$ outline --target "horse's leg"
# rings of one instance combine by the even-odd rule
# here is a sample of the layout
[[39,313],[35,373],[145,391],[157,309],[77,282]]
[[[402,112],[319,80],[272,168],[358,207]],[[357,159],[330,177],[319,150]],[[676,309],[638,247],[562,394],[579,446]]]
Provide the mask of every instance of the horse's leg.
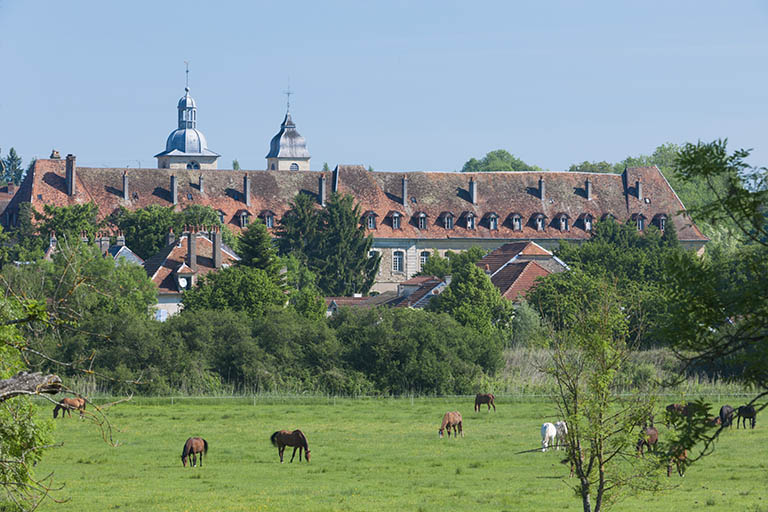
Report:
[[284,462],[283,458],[285,447],[285,445],[281,445],[278,449],[279,449],[279,454],[280,462],[282,463]]
[[[493,406],[493,409],[495,413],[496,411],[495,404],[496,403],[492,402],[489,404]],[[489,409],[490,411],[490,406]]]
[[201,451],[199,455],[200,461],[200,466],[202,469],[203,465],[203,452]]
[[294,447],[293,450],[292,456],[290,462],[291,463],[292,463],[296,454],[297,448],[299,447]]

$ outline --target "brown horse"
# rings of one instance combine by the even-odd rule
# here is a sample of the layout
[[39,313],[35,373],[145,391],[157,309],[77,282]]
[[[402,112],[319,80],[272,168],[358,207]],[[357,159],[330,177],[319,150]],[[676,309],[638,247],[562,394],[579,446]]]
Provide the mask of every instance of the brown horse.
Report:
[[652,426],[646,426],[641,430],[637,445],[638,455],[642,456],[644,453],[644,448],[647,448],[649,452],[654,450],[658,441],[658,432],[656,428]]
[[685,463],[687,460],[687,451],[683,450],[680,454],[673,454],[668,464],[667,469],[667,474],[670,478],[672,469],[672,465],[675,464],[679,476],[683,477],[685,470]]
[[457,411],[452,412],[446,412],[443,418],[441,426],[439,430],[439,437],[443,438],[443,431],[447,429],[447,432],[449,439],[451,434],[451,428],[453,428],[455,438],[457,438],[459,434],[464,437],[462,426],[462,415]]
[[747,428],[747,421],[749,418],[751,427],[753,429],[755,428],[756,418],[756,410],[754,406],[749,405],[739,406],[736,413],[737,421],[737,430],[739,427],[741,421],[745,429]]
[[277,431],[272,434],[271,439],[272,444],[278,448],[280,462],[283,463],[283,456],[286,446],[294,447],[293,453],[290,462],[292,463],[296,454],[296,450],[299,449],[299,460],[301,461],[302,455],[302,451],[304,451],[305,458],[308,463],[310,462],[310,452],[306,438],[302,431],[297,429],[291,432],[286,430]]
[[57,418],[59,410],[62,409],[62,419],[65,412],[71,417],[71,410],[79,410],[81,419],[84,415],[84,412],[86,408],[86,400],[83,398],[77,397],[79,398],[63,398],[56,406],[53,411],[53,419]]
[[474,411],[477,412],[479,411],[482,404],[487,404],[489,412],[492,406],[494,411],[496,411],[494,400],[495,398],[493,394],[487,393],[489,394],[477,394],[475,398]]
[[189,456],[191,468],[197,466],[197,458],[196,454],[200,453],[200,468],[203,464],[203,455],[207,454],[208,446],[207,441],[200,437],[189,437],[186,442],[181,456],[181,460],[185,468]]

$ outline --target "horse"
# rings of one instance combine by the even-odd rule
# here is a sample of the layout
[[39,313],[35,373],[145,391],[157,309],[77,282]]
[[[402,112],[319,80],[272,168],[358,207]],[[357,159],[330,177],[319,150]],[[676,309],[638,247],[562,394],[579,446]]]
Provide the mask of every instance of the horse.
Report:
[[745,405],[739,407],[736,414],[737,418],[737,429],[739,428],[739,424],[743,419],[743,425],[746,430],[747,427],[747,419],[751,420],[750,421],[751,427],[754,430],[756,421],[756,410],[754,406],[749,405]]
[[689,404],[680,404],[676,403],[674,404],[670,404],[666,407],[667,415],[667,425],[669,428],[672,424],[671,419],[675,417],[688,416],[690,412]]
[[197,463],[197,454],[200,453],[200,468],[203,464],[203,455],[207,454],[208,444],[206,440],[200,437],[189,437],[185,443],[181,457],[182,464],[186,468],[187,458],[190,457],[190,467],[196,467]]
[[277,447],[281,464],[283,461],[283,457],[286,445],[294,448],[290,462],[292,463],[296,454],[296,450],[299,449],[299,459],[301,462],[303,450],[306,462],[310,463],[310,452],[306,438],[302,431],[297,429],[292,431],[282,430],[274,432],[270,439],[273,445]]
[[670,477],[671,475],[672,464],[675,464],[679,476],[683,477],[685,470],[685,463],[687,459],[687,451],[683,450],[680,454],[673,454],[668,464],[667,469],[667,476]]
[[556,436],[555,443],[556,450],[560,450],[560,447],[566,448],[566,436],[568,432],[567,426],[566,422],[561,420],[555,423],[556,432]]
[[484,404],[488,405],[489,412],[492,406],[494,411],[496,411],[494,400],[495,398],[493,394],[487,393],[489,394],[477,394],[475,398],[474,411],[477,412],[480,410],[480,405]]
[[452,412],[446,412],[443,418],[441,426],[439,430],[439,437],[443,438],[443,431],[446,430],[449,438],[451,434],[451,428],[453,428],[455,439],[459,436],[464,437],[462,426],[462,416],[457,410]]
[[557,435],[557,431],[556,426],[549,422],[543,424],[541,428],[542,446],[542,452],[545,452],[550,444],[555,444]]
[[62,409],[62,419],[65,412],[71,417],[71,410],[79,410],[81,419],[84,415],[84,412],[86,408],[86,399],[79,397],[77,398],[63,398],[55,407],[53,411],[53,419],[57,418],[59,409]]
[[640,434],[637,445],[638,456],[644,456],[644,447],[646,447],[649,451],[653,451],[658,441],[658,431],[655,427],[651,426],[644,426]]
[[734,413],[734,409],[729,405],[723,405],[720,410],[719,416],[721,423],[724,427],[726,426],[731,427]]

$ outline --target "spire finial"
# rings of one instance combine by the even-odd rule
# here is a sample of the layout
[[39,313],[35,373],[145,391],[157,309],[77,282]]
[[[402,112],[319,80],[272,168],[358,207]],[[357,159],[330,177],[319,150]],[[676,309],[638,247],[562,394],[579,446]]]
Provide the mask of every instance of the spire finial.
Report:
[[284,91],[284,95],[285,93],[287,97],[287,107],[286,112],[290,114],[290,96],[295,93],[293,93],[290,89],[290,79],[288,82],[288,87],[286,91]]
[[189,92],[189,61],[184,61],[186,68],[186,72],[185,70],[186,76],[186,80],[185,91]]

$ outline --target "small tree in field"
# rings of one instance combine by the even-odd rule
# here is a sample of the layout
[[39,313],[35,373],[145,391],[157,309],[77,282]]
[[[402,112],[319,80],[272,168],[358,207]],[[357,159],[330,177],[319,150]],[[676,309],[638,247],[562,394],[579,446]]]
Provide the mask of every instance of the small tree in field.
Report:
[[619,374],[624,369],[629,353],[629,321],[616,289],[608,283],[602,282],[604,293],[596,302],[582,304],[581,314],[552,336],[552,361],[548,371],[556,380],[558,392],[556,400],[560,415],[567,422],[568,432],[565,441],[568,458],[576,478],[573,488],[581,499],[584,512],[598,512],[616,500],[623,491],[658,489],[657,477],[668,459],[661,447],[657,450],[658,455],[647,455],[642,458],[636,456],[636,448],[642,426],[650,420],[654,402],[652,390],[645,390],[644,394],[629,397],[621,394],[617,384]]

